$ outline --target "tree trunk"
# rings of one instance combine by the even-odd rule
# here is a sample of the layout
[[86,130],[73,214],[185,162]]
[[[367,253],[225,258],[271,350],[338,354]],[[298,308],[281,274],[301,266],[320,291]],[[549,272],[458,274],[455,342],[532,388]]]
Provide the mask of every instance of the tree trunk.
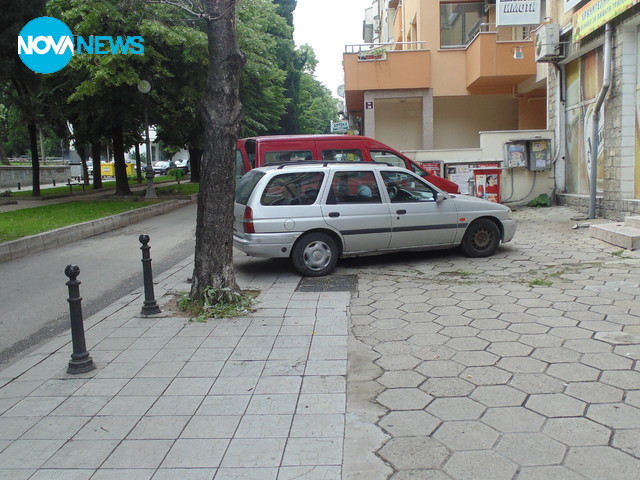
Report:
[[142,171],[141,164],[141,160],[139,144],[137,142],[135,145],[136,171],[136,179],[137,183],[142,183],[143,181]]
[[112,126],[112,138],[114,158],[114,163],[116,183],[116,195],[131,195],[132,193],[129,186],[125,160],[123,133],[121,125],[117,124]]
[[91,145],[91,155],[93,163],[93,189],[102,189],[101,164],[101,145],[97,142],[92,142]]
[[201,162],[203,153],[202,149],[190,147],[189,149],[190,167],[190,183],[196,183],[200,182]]
[[83,174],[83,182],[85,186],[89,185],[88,171],[87,162],[87,156],[86,147],[83,143],[82,145],[76,145],[77,152],[81,160],[81,166]]
[[28,128],[30,140],[30,146],[32,158],[32,196],[37,197],[41,196],[40,185],[40,167],[38,153],[37,130],[35,123],[29,121]]
[[239,81],[244,59],[237,42],[235,7],[235,0],[206,0],[209,56],[208,79],[201,107],[204,121],[205,137],[204,153],[202,159],[197,214],[195,260],[191,298],[202,300],[207,287],[224,288],[238,291],[233,264],[233,215],[235,188],[234,172],[235,160],[235,146],[243,113],[242,105],[239,99]]

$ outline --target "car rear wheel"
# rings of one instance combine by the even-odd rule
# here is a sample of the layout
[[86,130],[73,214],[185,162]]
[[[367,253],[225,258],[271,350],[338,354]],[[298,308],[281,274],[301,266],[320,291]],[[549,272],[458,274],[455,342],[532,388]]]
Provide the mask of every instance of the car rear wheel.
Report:
[[298,272],[304,276],[313,277],[317,277],[326,275],[332,272],[338,260],[338,249],[334,240],[329,236],[323,233],[317,232],[304,235],[297,241],[292,250],[291,258],[294,266]]
[[479,219],[471,223],[467,229],[461,243],[461,248],[466,255],[474,258],[490,256],[495,252],[500,242],[500,231],[493,221],[486,219]]

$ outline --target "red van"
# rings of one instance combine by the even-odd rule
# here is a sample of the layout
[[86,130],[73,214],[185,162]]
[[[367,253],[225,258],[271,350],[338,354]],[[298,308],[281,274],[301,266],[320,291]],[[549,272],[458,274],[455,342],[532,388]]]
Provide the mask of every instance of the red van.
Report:
[[415,162],[396,150],[374,139],[362,136],[325,134],[327,135],[281,135],[254,137],[237,140],[236,163],[236,178],[240,177],[245,173],[253,168],[276,163],[307,160],[330,161],[353,161],[382,162],[406,168],[423,177],[429,182],[440,189],[450,193],[459,193],[459,188],[457,184],[441,177],[429,173]]

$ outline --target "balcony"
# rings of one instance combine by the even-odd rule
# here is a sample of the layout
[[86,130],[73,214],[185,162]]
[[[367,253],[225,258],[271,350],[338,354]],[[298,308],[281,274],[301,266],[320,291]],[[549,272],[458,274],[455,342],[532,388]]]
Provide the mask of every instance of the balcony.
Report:
[[[345,89],[345,100],[350,110],[362,110],[364,101],[364,91],[374,90],[420,89],[431,88],[431,51],[416,49],[422,45],[417,42],[405,45],[399,43],[380,45],[347,45],[344,55]],[[367,55],[367,51],[377,50],[371,53],[378,53],[381,46],[387,48],[399,48],[406,47],[414,49],[402,50],[388,50],[382,55]]]
[[468,91],[473,94],[494,94],[511,93],[514,87],[526,80],[536,75],[537,68],[534,56],[534,47],[531,33],[529,28],[521,27],[507,27],[497,28],[491,24],[483,24],[481,29],[466,49],[466,81]]

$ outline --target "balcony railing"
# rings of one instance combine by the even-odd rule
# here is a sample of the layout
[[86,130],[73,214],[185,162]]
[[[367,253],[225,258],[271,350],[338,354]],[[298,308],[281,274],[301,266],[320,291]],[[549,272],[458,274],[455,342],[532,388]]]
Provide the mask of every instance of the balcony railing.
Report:
[[424,44],[427,42],[421,41],[416,42],[400,42],[378,43],[357,44],[345,45],[345,49],[344,53],[359,53],[382,48],[386,49],[388,51],[395,51],[399,50],[403,51],[410,50],[424,50]]

